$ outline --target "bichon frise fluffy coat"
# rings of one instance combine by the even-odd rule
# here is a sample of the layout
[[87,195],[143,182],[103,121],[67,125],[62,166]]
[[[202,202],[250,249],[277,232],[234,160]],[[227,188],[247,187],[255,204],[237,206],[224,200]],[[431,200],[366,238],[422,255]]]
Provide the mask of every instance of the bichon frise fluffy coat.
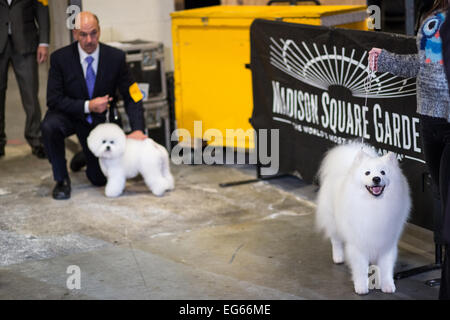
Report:
[[155,196],[162,196],[165,191],[174,189],[174,179],[170,172],[169,161],[169,155],[165,148],[149,138],[143,140],[127,139],[123,131],[118,125],[111,123],[105,123],[97,126],[90,132],[87,141],[89,149],[99,158],[99,162],[101,169],[107,180],[105,191],[106,197],[118,197],[124,190],[127,178],[132,178],[141,174],[146,184]]
[[370,146],[359,143],[351,143],[345,145],[337,146],[329,151],[322,162],[319,172],[320,188],[317,200],[318,204],[316,218],[317,227],[331,240],[333,261],[338,264],[346,261],[351,269],[355,292],[359,294],[367,294],[369,281],[368,275],[369,264],[374,264],[378,266],[381,291],[388,293],[394,293],[396,288],[393,279],[393,272],[397,256],[397,244],[410,211],[411,203],[409,188],[407,181],[400,169],[395,154],[390,152],[380,158]]

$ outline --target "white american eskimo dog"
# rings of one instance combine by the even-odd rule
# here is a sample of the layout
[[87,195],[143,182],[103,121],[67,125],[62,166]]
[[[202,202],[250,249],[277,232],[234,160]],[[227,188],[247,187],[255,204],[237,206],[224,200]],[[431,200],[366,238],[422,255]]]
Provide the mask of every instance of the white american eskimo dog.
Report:
[[353,142],[335,147],[328,152],[323,160],[319,172],[320,187],[317,200],[316,226],[331,240],[333,261],[338,264],[346,261],[351,270],[354,284],[354,289],[357,294],[367,294],[369,290],[368,268],[370,263],[377,265],[379,271],[381,290],[386,293],[394,293],[396,288],[393,279],[393,272],[397,256],[397,244],[410,211],[411,203],[409,188],[406,178],[402,173],[394,153],[390,152],[380,158],[370,146],[360,143]]

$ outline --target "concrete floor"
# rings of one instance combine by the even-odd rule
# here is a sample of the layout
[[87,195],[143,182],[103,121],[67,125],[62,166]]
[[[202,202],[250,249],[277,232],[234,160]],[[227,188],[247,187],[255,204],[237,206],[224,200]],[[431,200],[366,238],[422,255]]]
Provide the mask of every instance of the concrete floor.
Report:
[[[50,197],[53,186],[49,161],[36,159],[23,139],[24,115],[14,77],[10,71],[7,99],[7,132],[9,140],[4,158],[0,159],[0,299],[275,299],[343,299],[366,300],[399,299],[437,299],[438,287],[430,288],[423,284],[425,280],[439,277],[440,272],[436,271],[397,281],[397,293],[384,294],[376,290],[365,296],[354,295],[349,270],[345,265],[333,265],[330,244],[314,231],[315,187],[307,185],[297,178],[291,177],[221,189],[218,183],[253,178],[255,169],[250,166],[238,166],[172,165],[172,171],[176,180],[176,189],[160,198],[151,195],[140,178],[128,181],[125,193],[117,199],[106,199],[102,189],[89,184],[83,172],[71,173],[73,191],[71,200],[57,202]],[[409,224],[399,244],[397,271],[432,263],[434,258],[431,232]],[[68,267],[75,265],[81,269],[80,289],[67,289]],[[41,102],[44,111],[46,74],[44,66],[41,70]],[[76,144],[70,143],[67,158],[73,154]]]

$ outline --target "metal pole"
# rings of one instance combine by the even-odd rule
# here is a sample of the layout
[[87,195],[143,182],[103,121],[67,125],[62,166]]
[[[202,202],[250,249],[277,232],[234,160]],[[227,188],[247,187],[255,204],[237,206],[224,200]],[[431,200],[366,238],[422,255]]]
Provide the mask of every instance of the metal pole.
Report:
[[405,12],[405,31],[406,35],[413,36],[414,36],[415,26],[415,11],[414,0],[404,0]]

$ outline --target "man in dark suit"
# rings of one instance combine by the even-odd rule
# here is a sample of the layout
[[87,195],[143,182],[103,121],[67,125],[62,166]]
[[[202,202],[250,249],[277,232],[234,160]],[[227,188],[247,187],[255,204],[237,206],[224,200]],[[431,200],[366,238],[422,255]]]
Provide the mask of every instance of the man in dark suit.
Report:
[[40,128],[41,112],[38,97],[38,70],[37,63],[42,63],[46,61],[48,56],[49,32],[50,28],[49,21],[48,0],[0,0],[0,157],[4,155],[6,142],[5,127],[5,99],[7,84],[9,63],[11,62],[19,85],[22,102],[26,113],[25,138],[32,149],[32,153],[40,158],[45,158],[45,153],[42,145]]
[[90,12],[81,12],[77,17],[77,27],[73,31],[73,36],[77,41],[70,45],[56,51],[51,55],[47,91],[47,102],[48,110],[41,126],[45,148],[52,166],[54,179],[56,183],[52,194],[54,199],[66,199],[70,198],[71,187],[65,157],[65,146],[64,139],[70,135],[76,134],[82,147],[87,163],[86,174],[91,183],[97,186],[102,186],[106,184],[106,179],[100,169],[98,160],[90,151],[87,146],[87,137],[92,129],[97,125],[106,121],[106,114],[109,107],[113,108],[114,98],[117,88],[124,100],[131,127],[133,131],[127,138],[145,139],[142,95],[132,77],[126,63],[124,51],[99,43],[100,29],[98,18]]

